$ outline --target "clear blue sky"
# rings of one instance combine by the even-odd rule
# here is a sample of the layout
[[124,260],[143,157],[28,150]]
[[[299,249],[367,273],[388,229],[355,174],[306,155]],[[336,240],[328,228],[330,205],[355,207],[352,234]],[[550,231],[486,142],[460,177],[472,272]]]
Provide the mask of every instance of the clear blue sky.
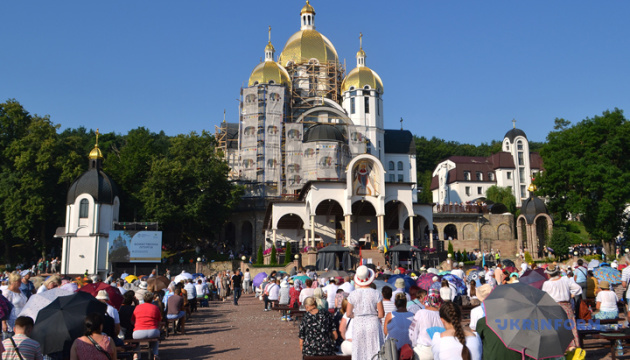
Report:
[[[398,128],[401,116],[405,127],[417,135],[477,144],[501,139],[514,117],[531,140],[543,141],[557,116],[575,122],[616,107],[630,111],[630,1],[360,1],[313,0],[317,29],[333,42],[341,59],[346,59],[348,71],[355,67],[359,32],[363,32],[368,65],[383,78],[385,122],[387,128]],[[301,0],[233,1],[195,0],[175,1],[35,1],[7,0],[0,2],[2,40],[0,50],[0,101],[15,97],[32,113],[49,116],[63,128],[84,127],[122,133],[140,126],[172,135],[205,129],[214,131],[226,107],[228,121],[236,122],[239,91],[262,56],[269,24],[272,28],[272,40],[278,56],[288,37],[299,30],[299,12],[305,2]]]

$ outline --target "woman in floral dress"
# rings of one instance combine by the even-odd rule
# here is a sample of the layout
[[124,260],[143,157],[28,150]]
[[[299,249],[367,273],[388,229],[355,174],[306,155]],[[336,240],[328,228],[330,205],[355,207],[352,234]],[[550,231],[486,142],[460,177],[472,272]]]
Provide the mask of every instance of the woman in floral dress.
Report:
[[304,356],[321,356],[334,355],[334,341],[337,337],[337,333],[334,326],[332,316],[327,312],[319,311],[314,297],[309,297],[304,300],[304,305],[306,312],[304,317],[300,325],[299,334],[301,351]]
[[354,319],[352,339],[352,360],[371,360],[374,355],[377,354],[384,342],[383,330],[380,319],[384,317],[383,299],[380,292],[369,287],[374,279],[374,272],[365,266],[360,266],[355,275],[355,290],[351,292],[348,298],[347,317]]

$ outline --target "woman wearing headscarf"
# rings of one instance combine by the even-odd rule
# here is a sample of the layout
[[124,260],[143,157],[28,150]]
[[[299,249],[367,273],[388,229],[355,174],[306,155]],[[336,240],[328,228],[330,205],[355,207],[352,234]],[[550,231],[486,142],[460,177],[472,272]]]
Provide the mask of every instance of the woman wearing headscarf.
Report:
[[347,316],[354,321],[352,339],[352,360],[369,360],[379,351],[384,341],[383,332],[380,319],[384,317],[383,299],[381,293],[370,287],[374,279],[375,272],[363,265],[357,269],[354,279],[355,283],[355,290],[349,295],[348,299]]
[[570,347],[579,347],[579,339],[575,321],[574,311],[570,301],[572,297],[580,295],[582,290],[581,286],[574,282],[569,281],[568,278],[560,276],[560,269],[554,264],[548,266],[545,272],[549,275],[549,279],[543,283],[542,290],[548,293],[565,311],[569,321],[573,324],[571,328],[574,336],[574,340],[570,345]]
[[324,295],[323,291],[321,287],[317,287],[314,291],[313,297],[315,298],[317,304],[317,308],[321,311],[324,312],[328,312],[328,303]]

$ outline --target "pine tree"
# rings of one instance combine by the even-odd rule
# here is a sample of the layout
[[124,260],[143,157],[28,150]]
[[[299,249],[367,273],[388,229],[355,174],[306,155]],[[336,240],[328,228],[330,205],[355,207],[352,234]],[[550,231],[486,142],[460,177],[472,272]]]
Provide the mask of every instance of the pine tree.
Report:
[[292,248],[291,243],[287,243],[285,254],[285,262],[284,260],[285,265],[288,264],[293,261],[293,259]]
[[275,245],[273,245],[271,251],[270,265],[277,265],[278,263],[277,258],[277,254]]
[[451,256],[455,256],[453,255],[454,253],[453,246],[451,241],[449,241],[448,244],[448,254],[451,254]]
[[258,250],[256,261],[256,264],[261,265],[264,263],[263,250],[262,244]]

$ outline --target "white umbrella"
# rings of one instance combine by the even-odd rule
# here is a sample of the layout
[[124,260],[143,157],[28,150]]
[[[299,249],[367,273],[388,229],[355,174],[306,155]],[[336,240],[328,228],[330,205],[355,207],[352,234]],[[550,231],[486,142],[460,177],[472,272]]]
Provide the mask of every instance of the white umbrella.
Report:
[[179,283],[180,281],[189,279],[193,279],[193,275],[185,271],[182,271],[182,273],[175,277],[174,281],[176,282],[174,283]]
[[595,268],[599,267],[601,261],[594,259],[588,263],[588,269],[591,270]]
[[74,294],[69,290],[61,288],[56,288],[51,290],[45,291],[41,293],[32,295],[18,316],[26,316],[30,317],[34,320],[36,320],[39,311],[48,305],[58,297],[65,296]]
[[430,268],[426,271],[429,273],[435,274],[435,275],[439,274],[439,271],[435,268],[431,267],[433,268]]

